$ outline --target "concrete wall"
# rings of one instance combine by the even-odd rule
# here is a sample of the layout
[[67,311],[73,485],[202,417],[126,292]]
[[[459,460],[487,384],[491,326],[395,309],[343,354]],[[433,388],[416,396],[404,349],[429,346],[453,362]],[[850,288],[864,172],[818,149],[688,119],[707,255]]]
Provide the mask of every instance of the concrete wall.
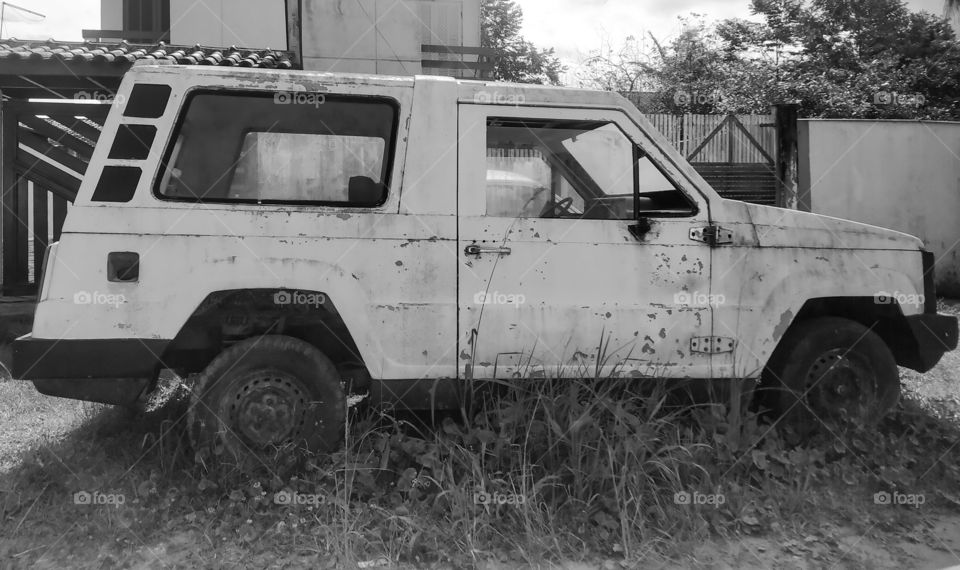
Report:
[[[302,29],[304,68],[310,70],[409,75],[421,73],[422,44],[476,47],[480,45],[480,22],[481,0],[303,0]],[[180,45],[231,46],[258,48],[287,49],[285,0],[171,0],[171,43]],[[101,29],[122,29],[122,0],[101,0]]]
[[286,49],[286,21],[284,0],[171,0],[171,43],[186,45],[201,44],[207,46],[231,46],[259,48]]
[[923,239],[928,249],[936,253],[938,292],[960,297],[960,123],[942,122],[831,120],[800,120],[800,207],[818,213],[863,222],[912,234]]
[[106,30],[123,30],[123,0],[101,0],[101,21],[100,28]]
[[410,75],[421,73],[421,44],[438,44],[454,46],[480,46],[480,0],[340,0],[325,2],[303,2],[303,48],[304,68],[311,70]]

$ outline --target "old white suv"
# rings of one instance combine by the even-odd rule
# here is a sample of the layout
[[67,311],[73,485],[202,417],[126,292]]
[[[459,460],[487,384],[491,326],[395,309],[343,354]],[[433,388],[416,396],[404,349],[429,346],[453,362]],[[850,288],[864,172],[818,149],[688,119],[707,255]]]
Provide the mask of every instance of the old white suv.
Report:
[[[192,415],[197,444],[232,451],[222,457],[247,457],[286,443],[323,451],[340,442],[346,395],[365,392],[376,402],[421,408],[457,406],[469,381],[601,374],[633,379],[760,379],[779,390],[771,405],[797,419],[874,416],[895,404],[899,391],[897,364],[925,372],[957,344],[957,321],[936,313],[932,257],[915,237],[850,221],[722,199],[627,100],[613,93],[465,81],[436,77],[394,77],[161,66],[135,68],[124,80],[59,243],[48,250],[33,332],[15,343],[14,373],[46,394],[126,405],[152,391],[162,368],[186,377],[199,372]],[[598,362],[600,341],[610,349]]]

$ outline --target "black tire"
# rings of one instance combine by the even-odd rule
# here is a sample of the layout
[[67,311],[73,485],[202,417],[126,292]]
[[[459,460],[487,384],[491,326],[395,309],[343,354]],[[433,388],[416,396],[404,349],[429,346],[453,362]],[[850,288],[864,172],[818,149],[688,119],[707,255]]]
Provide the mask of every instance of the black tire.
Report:
[[791,327],[778,346],[763,373],[764,401],[776,414],[787,440],[792,443],[799,443],[830,424],[875,425],[897,404],[900,393],[899,371],[891,351],[877,334],[858,322],[836,317],[822,317],[801,322]]
[[335,366],[323,353],[306,342],[287,336],[262,336],[244,340],[223,351],[208,366],[193,387],[188,419],[190,437],[197,459],[208,471],[221,474],[235,471],[247,475],[258,473],[281,476],[299,468],[307,455],[335,451],[342,441],[346,408],[345,397]]

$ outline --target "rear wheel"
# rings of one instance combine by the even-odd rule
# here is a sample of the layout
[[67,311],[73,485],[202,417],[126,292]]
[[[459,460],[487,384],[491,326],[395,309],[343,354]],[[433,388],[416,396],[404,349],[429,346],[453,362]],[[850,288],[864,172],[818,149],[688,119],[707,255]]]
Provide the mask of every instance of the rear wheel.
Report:
[[263,336],[245,340],[225,350],[211,362],[194,386],[189,415],[190,435],[198,460],[210,471],[223,472],[236,471],[248,474],[263,472],[270,475],[281,475],[299,467],[306,455],[333,451],[339,447],[344,429],[345,398],[335,366],[324,354],[306,342],[287,336]]
[[787,439],[796,444],[830,424],[851,424],[867,426],[877,423],[895,406],[899,398],[900,384],[896,362],[888,347],[878,335],[859,323],[844,318],[824,317],[802,322],[791,328],[781,341],[764,371],[765,401],[779,417]]

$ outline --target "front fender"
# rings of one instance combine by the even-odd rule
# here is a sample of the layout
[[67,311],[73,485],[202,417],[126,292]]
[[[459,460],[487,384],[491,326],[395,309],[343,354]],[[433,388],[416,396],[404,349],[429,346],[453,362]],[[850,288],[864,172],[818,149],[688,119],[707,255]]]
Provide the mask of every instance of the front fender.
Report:
[[757,248],[746,253],[744,264],[747,272],[736,272],[718,283],[718,290],[726,300],[715,311],[715,335],[736,337],[738,349],[725,361],[717,363],[721,374],[745,378],[757,378],[787,330],[797,320],[808,301],[816,299],[847,299],[861,311],[890,312],[906,316],[922,314],[924,307],[921,252],[895,252],[879,250],[821,250],[815,249]]

